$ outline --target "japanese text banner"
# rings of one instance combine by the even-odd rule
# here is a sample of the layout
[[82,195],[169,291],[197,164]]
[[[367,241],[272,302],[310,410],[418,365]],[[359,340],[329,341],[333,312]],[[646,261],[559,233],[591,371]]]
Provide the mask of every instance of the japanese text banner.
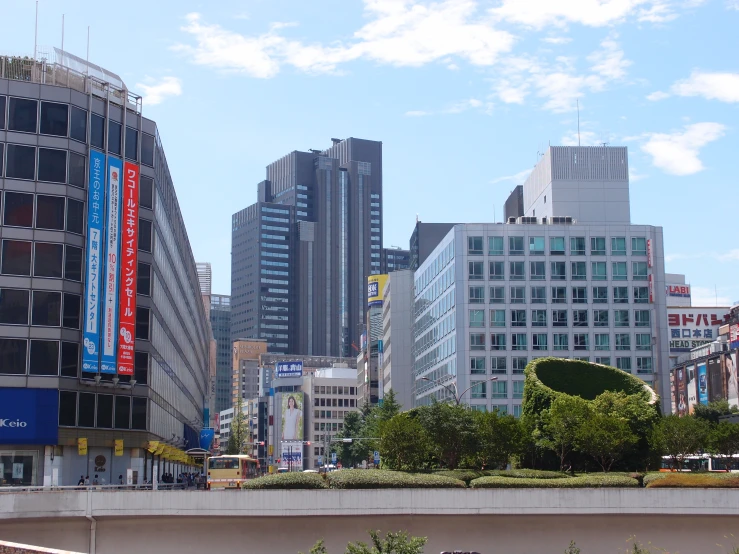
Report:
[[118,308],[120,233],[121,192],[120,191],[122,164],[120,160],[109,156],[107,175],[108,180],[106,201],[107,209],[104,268],[104,280],[103,284],[104,298],[102,320],[102,349],[100,365],[100,373],[116,373],[117,322]]

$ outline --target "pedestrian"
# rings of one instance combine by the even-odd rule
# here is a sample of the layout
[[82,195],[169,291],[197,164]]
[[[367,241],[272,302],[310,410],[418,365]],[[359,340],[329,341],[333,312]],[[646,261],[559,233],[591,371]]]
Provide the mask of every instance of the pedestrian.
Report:
[[94,487],[95,486],[99,485],[99,478],[97,474],[95,474],[95,475],[92,483]]
[[77,484],[79,486],[84,486],[85,484],[85,478],[82,474]]
[[84,481],[84,486],[89,486],[90,484],[90,480],[89,475],[86,475]]
[[122,474],[120,474],[118,479],[119,481],[118,485],[122,485],[124,484],[123,479],[123,478]]

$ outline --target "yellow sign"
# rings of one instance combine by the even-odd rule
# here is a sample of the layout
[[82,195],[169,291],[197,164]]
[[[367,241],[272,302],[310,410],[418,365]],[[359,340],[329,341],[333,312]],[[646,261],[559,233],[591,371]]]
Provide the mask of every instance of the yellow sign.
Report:
[[384,289],[388,278],[388,274],[381,274],[379,275],[372,275],[368,277],[368,292],[367,297],[368,307],[381,307],[384,299]]
[[147,446],[147,450],[151,453],[155,453],[159,446],[159,442],[157,441],[149,441]]
[[114,441],[114,452],[115,456],[123,456],[124,443],[125,442],[121,439]]
[[274,451],[273,445],[269,444],[271,445],[268,445],[268,455],[271,456],[273,455],[273,451]]
[[268,469],[269,474],[274,473],[274,466],[270,465]]
[[87,438],[78,438],[77,441],[78,451],[78,455],[82,456],[87,455],[88,451],[88,449]]

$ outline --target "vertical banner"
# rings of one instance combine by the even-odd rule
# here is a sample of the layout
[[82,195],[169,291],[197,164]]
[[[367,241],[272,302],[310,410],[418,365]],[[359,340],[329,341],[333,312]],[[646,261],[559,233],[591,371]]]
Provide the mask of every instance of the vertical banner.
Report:
[[122,221],[120,263],[120,275],[121,291],[119,309],[117,372],[121,375],[134,375],[135,317],[136,313],[137,275],[138,215],[139,211],[139,165],[127,162],[124,165],[124,174],[122,194]]
[[647,242],[647,248],[648,268],[652,268],[654,264],[654,256],[652,239],[648,239]]
[[654,303],[654,285],[653,274],[649,274],[648,277],[648,285],[649,303]]
[[102,347],[100,369],[100,373],[116,373],[116,364],[118,293],[120,238],[120,188],[122,165],[121,161],[112,157],[108,157],[107,174],[107,211],[105,247],[106,245],[104,272],[104,297],[102,323]]
[[101,291],[101,269],[103,245],[103,235],[102,231],[105,209],[105,172],[106,158],[104,154],[91,149],[89,159],[89,169],[87,211],[86,270],[85,297],[84,304],[85,309],[84,318],[82,372],[97,373],[100,369],[99,363],[100,347],[100,335],[99,322]]
[[708,384],[707,367],[706,363],[702,363],[697,366],[698,372],[698,402],[703,405],[708,405]]

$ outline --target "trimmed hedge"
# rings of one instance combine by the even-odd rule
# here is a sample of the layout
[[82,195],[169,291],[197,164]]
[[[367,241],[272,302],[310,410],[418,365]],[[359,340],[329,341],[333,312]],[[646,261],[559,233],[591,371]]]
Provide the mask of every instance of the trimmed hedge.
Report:
[[739,488],[739,475],[730,473],[661,473],[657,474],[651,474],[645,477],[644,481],[647,488]]
[[456,470],[443,470],[435,471],[432,475],[442,476],[463,481],[467,486],[473,480],[482,477],[492,475],[492,472],[485,470],[454,469]]
[[565,478],[548,478],[543,479],[502,477],[498,476],[478,478],[472,481],[470,486],[477,489],[490,488],[635,488],[640,486],[637,480],[624,476],[604,474],[590,474],[582,476]]
[[465,483],[458,479],[441,475],[429,474],[414,474],[385,470],[371,470],[345,469],[340,471],[332,472],[327,475],[330,488],[335,489],[368,489],[391,488],[465,488]]
[[243,489],[258,489],[262,490],[269,489],[325,489],[329,488],[325,480],[321,475],[314,473],[290,472],[286,473],[269,475],[246,481],[242,486]]
[[565,473],[557,471],[538,470],[530,469],[519,469],[515,470],[504,470],[491,472],[491,476],[497,476],[510,478],[527,479],[551,479],[568,478],[572,477]]

